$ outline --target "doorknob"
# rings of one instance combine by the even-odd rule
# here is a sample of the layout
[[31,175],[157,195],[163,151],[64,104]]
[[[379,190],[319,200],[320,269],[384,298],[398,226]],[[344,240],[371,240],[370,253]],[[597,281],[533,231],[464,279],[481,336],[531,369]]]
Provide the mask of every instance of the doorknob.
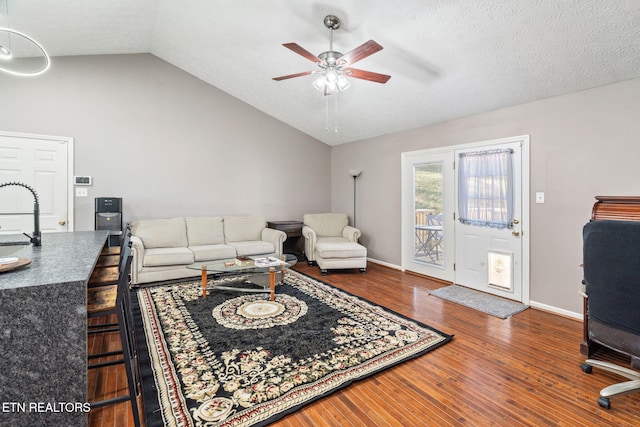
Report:
[[516,236],[517,238],[520,234],[520,233],[519,231],[512,231],[512,235]]
[[66,221],[64,220],[60,220],[58,223],[59,225],[64,226],[66,223]]

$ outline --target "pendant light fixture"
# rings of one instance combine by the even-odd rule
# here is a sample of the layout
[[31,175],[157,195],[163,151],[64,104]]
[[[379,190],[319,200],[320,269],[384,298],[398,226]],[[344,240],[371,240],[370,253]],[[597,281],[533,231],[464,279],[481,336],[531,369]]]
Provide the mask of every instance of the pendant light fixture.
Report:
[[20,76],[36,76],[45,72],[50,68],[51,62],[49,55],[40,43],[25,33],[9,28],[8,3],[9,0],[0,0],[0,71],[13,75]]

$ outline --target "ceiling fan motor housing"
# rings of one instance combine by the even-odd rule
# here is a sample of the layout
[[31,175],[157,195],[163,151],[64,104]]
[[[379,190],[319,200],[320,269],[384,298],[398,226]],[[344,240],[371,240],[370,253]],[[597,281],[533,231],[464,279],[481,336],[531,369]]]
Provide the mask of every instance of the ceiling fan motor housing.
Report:
[[317,57],[324,63],[326,63],[332,65],[337,64],[337,62],[338,58],[343,57],[342,53],[334,51],[327,51],[322,53]]

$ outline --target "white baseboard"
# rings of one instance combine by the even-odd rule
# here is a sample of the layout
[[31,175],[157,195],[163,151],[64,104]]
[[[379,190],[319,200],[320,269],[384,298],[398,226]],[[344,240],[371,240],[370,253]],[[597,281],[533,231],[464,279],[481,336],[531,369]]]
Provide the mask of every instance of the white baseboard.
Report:
[[367,258],[367,261],[381,265],[387,267],[398,270],[403,271],[402,267],[397,265],[378,260],[370,258]]
[[534,301],[530,301],[529,305],[533,308],[539,309],[545,311],[555,314],[581,321],[583,320],[583,314],[570,311],[566,310],[556,307]]

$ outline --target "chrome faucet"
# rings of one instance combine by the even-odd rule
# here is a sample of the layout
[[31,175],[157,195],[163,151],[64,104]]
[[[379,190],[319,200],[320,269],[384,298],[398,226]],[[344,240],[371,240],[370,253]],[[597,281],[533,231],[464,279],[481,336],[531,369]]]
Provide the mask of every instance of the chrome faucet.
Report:
[[5,183],[0,183],[0,188],[8,186],[19,186],[25,188],[31,192],[34,198],[34,209],[33,213],[34,217],[34,230],[31,237],[27,233],[22,233],[26,236],[30,238],[30,242],[35,246],[41,246],[41,235],[39,221],[40,212],[39,209],[39,201],[38,196],[35,190],[30,186],[23,183],[15,182],[9,182]]

